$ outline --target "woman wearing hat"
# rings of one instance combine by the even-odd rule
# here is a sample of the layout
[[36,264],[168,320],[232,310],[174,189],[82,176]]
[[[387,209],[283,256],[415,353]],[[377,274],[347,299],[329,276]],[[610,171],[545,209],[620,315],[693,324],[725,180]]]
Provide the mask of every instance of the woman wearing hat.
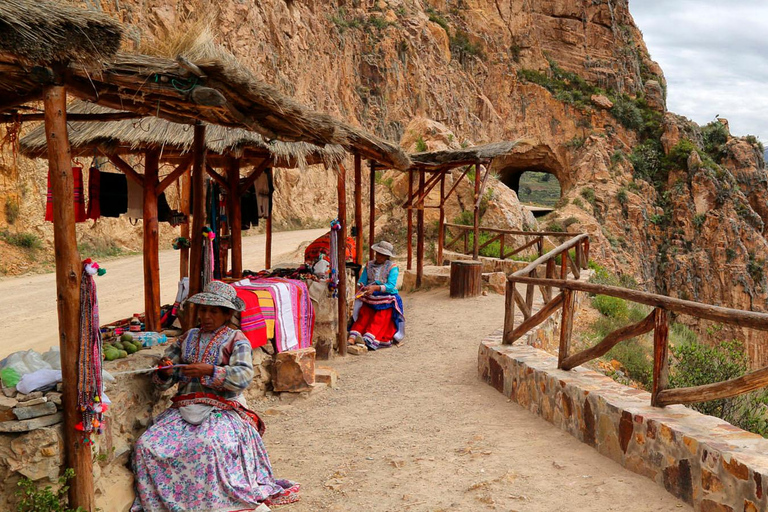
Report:
[[362,338],[367,347],[371,350],[390,346],[394,343],[398,343],[404,338],[404,321],[402,301],[396,288],[399,269],[390,258],[394,256],[392,243],[381,241],[371,247],[375,254],[375,258],[365,266],[360,277],[353,313],[353,323],[350,330],[348,344],[354,344],[358,338]]
[[241,331],[229,328],[228,324],[235,311],[243,311],[244,305],[233,287],[218,280],[208,284],[203,292],[190,297],[187,302],[196,304],[200,327],[191,329],[167,350],[159,366],[184,365],[173,369],[161,369],[155,372],[152,380],[161,390],[179,385],[171,407],[156,418],[155,422],[137,441],[133,456],[137,496],[131,511],[213,511],[258,510],[262,503],[273,504],[296,501],[299,486],[287,481],[275,480],[261,436],[264,430],[263,424],[256,414],[245,407],[241,395],[254,378],[250,343]]

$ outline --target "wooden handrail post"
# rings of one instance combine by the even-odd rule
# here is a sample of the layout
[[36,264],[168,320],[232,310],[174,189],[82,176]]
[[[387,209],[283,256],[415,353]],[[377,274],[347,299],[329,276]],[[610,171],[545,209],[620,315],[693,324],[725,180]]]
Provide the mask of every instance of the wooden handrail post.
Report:
[[515,317],[514,319],[515,311],[514,288],[514,282],[508,280],[506,284],[505,297],[505,314],[502,344],[507,345],[512,343],[511,339],[514,329]]
[[543,256],[544,253],[543,248],[543,236],[539,236],[537,242],[537,248],[539,257]]
[[73,468],[76,474],[69,484],[69,505],[73,508],[82,507],[87,511],[95,510],[92,458],[91,447],[83,442],[82,434],[74,428],[80,419],[77,395],[80,316],[80,282],[83,269],[77,246],[74,208],[72,199],[74,195],[74,180],[71,165],[71,155],[66,122],[66,90],[62,85],[44,86],[43,93],[46,137],[53,204],[54,221],[53,225],[56,268],[56,288],[59,340],[62,366],[64,433],[64,450],[67,467]]
[[576,259],[575,263],[577,268],[582,268],[580,269],[586,268],[583,263],[583,247],[582,243],[580,243],[576,245],[575,250]]
[[[554,259],[548,259],[546,265],[546,279],[555,279],[555,263]],[[552,286],[545,286],[545,298],[547,301],[551,300],[552,294]]]
[[589,261],[590,243],[589,238],[587,238],[583,241],[584,245],[585,268],[588,268]]
[[159,233],[158,206],[157,188],[159,183],[158,177],[160,154],[160,149],[150,149],[145,152],[143,211],[143,258],[144,282],[145,325],[147,331],[160,331],[160,296]]
[[505,258],[505,239],[506,235],[502,233],[501,235],[500,242],[500,252],[499,250],[500,259],[504,260]]
[[561,330],[558,357],[558,368],[562,368],[562,361],[569,356],[571,338],[573,326],[574,306],[574,291],[566,288],[562,290],[563,297]]
[[560,254],[561,260],[560,278],[566,281],[568,274],[568,258],[567,249]]
[[659,393],[668,387],[668,316],[667,311],[661,308],[655,308],[654,338],[654,355],[653,378],[651,404],[653,406],[659,406],[658,399]]

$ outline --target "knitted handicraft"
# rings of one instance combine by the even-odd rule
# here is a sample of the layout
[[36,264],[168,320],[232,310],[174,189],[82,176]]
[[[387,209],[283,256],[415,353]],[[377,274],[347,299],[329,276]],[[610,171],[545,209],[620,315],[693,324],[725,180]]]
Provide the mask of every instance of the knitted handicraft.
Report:
[[[83,261],[84,268],[81,281],[80,300],[80,325],[78,369],[78,405],[82,415],[82,421],[75,426],[86,434],[94,432],[100,434],[102,430],[101,426],[103,414],[106,410],[106,405],[102,404],[101,399],[103,390],[102,373],[102,341],[99,323],[98,305],[94,275],[103,275],[107,272],[89,258]],[[87,436],[82,441],[87,444],[94,444]]]
[[331,228],[329,244],[330,260],[329,290],[332,292],[332,297],[337,298],[338,294],[339,272],[338,247],[339,241],[339,234],[341,229],[341,225],[338,219],[334,219],[331,223]]
[[215,263],[214,258],[214,241],[216,234],[207,226],[203,228],[203,262],[202,283],[203,290],[214,278],[214,267]]

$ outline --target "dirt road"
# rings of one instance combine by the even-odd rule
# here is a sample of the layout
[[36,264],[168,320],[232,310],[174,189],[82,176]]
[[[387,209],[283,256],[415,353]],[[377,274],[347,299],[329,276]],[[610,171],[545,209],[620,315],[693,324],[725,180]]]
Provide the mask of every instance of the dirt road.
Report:
[[[41,353],[58,344],[58,323],[56,306],[55,273],[10,278],[0,281],[0,309],[3,315],[3,328],[0,337],[0,358],[19,350],[34,349]],[[103,265],[107,270],[107,274],[97,279],[97,290],[102,324],[128,317],[144,310],[143,287],[143,261],[141,255],[127,257],[104,261]],[[176,295],[179,276],[179,252],[172,250],[160,251],[160,286],[162,304],[172,303]],[[323,234],[325,229],[273,233],[273,264],[279,263],[292,254],[302,242],[312,240]],[[264,267],[265,248],[265,235],[256,235],[243,238],[243,255],[244,267],[259,270]]]
[[476,361],[479,340],[502,325],[504,298],[498,295],[451,301],[446,289],[404,295],[407,320],[407,341],[404,346],[328,362],[341,376],[338,389],[290,402],[273,398],[252,404],[264,416],[267,426],[265,440],[277,476],[302,482],[303,502],[285,508],[291,512],[343,511],[414,512],[502,511],[541,512],[629,511],[638,512],[692,510],[654,483],[627,470],[514,403],[477,378]]

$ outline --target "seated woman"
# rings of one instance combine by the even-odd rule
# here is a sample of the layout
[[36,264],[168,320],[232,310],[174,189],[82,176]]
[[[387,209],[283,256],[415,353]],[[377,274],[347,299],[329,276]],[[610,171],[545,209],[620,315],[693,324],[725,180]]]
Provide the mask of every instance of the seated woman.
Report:
[[381,241],[371,247],[375,253],[374,259],[365,266],[360,277],[353,313],[353,323],[350,330],[348,343],[353,345],[359,336],[370,350],[375,350],[401,342],[404,337],[404,318],[402,301],[396,288],[399,269],[390,258],[394,256],[393,247],[389,242]]
[[178,382],[179,388],[171,407],[156,418],[155,422],[137,441],[133,457],[137,494],[131,512],[179,511],[214,512],[253,510],[267,510],[266,505],[287,503],[298,499],[298,485],[287,481],[275,480],[261,436],[265,427],[257,415],[243,406],[241,394],[253,380],[251,345],[241,331],[229,328],[228,324],[234,312],[245,308],[233,286],[215,280],[187,301],[198,305],[200,328],[193,328],[167,349],[160,366],[183,364],[180,368],[156,370],[152,380],[160,389],[168,389]]

